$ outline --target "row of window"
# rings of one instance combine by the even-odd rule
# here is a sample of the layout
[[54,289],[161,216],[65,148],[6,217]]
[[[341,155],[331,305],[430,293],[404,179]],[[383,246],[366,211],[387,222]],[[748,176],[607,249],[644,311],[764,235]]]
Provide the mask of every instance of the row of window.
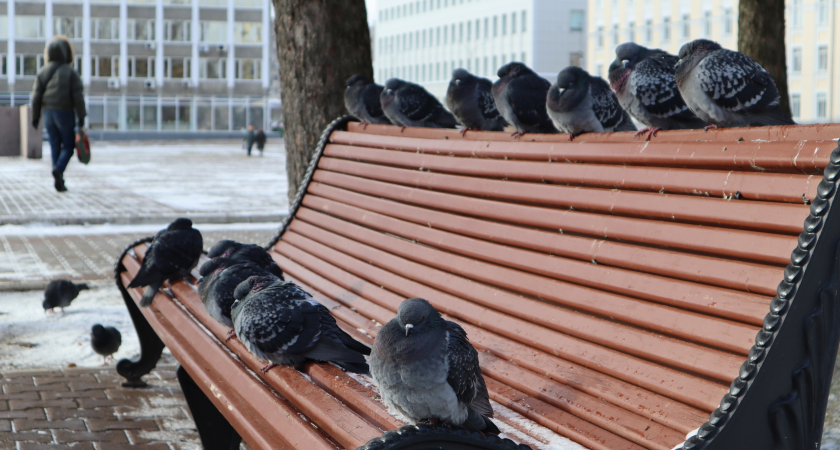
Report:
[[[262,8],[262,0],[235,0],[234,4],[236,8]],[[204,7],[227,7],[227,0],[198,0],[198,5]],[[191,6],[193,0],[162,0],[163,5],[176,5]],[[125,0],[129,4],[134,4],[155,5],[157,0]],[[118,4],[121,0],[91,0],[92,3],[107,3]],[[81,4],[83,0],[52,0],[58,3],[74,3]]]
[[[15,38],[20,39],[42,39],[46,38],[45,18],[37,16],[15,16]],[[90,18],[90,38],[94,40],[119,41],[120,21],[115,18]],[[155,19],[127,19],[127,40],[132,41],[155,41]],[[234,22],[234,44],[258,44],[262,42],[262,22]],[[191,20],[163,20],[163,40],[171,42],[191,42]],[[199,21],[200,33],[200,42],[227,43],[227,21]],[[53,21],[55,34],[62,34],[73,39],[83,39],[82,17],[55,17]],[[8,38],[6,16],[0,16],[0,39]]]
[[[816,106],[815,114],[817,119],[828,119],[827,110],[827,106],[828,100],[827,93],[823,92],[820,92],[815,94],[815,108]],[[794,118],[799,118],[801,115],[801,94],[795,93],[791,95],[791,113]]]
[[455,60],[434,63],[411,65],[399,67],[383,68],[378,70],[378,79],[382,81],[396,77],[417,83],[449,80],[452,72],[457,67],[464,68],[479,76],[494,78],[499,67],[511,61],[526,61],[526,52],[520,53],[511,53],[509,60],[506,55],[500,55],[489,57],[461,60],[457,60],[457,66]]
[[[119,56],[92,56],[91,61],[91,76],[97,78],[105,78],[118,77],[120,72]],[[154,78],[156,59],[152,57],[127,57],[127,77],[132,78]],[[200,79],[226,79],[227,58],[200,58],[198,66]],[[191,58],[179,58],[165,57],[163,61],[163,73],[165,79],[190,79]],[[15,56],[13,64],[16,76],[34,76],[43,65],[44,61],[42,55],[28,55],[23,54]],[[235,59],[234,78],[238,80],[261,80],[261,60],[241,58]],[[0,75],[6,75],[11,64],[7,64],[7,56],[3,55],[1,59]],[[81,74],[82,56],[77,55],[74,65]]]
[[[827,45],[819,45],[817,48],[816,69],[818,73],[823,73],[827,72],[829,63],[829,51]],[[791,50],[790,67],[791,72],[795,74],[802,74],[802,47],[796,47]]]
[[[379,21],[385,21],[392,20],[434,10],[465,3],[465,0],[417,0],[409,3],[380,10],[378,14]],[[467,0],[468,2],[473,0]]]
[[[640,42],[637,38],[637,32],[641,32],[645,43],[651,43],[653,39],[654,24],[652,19],[647,19],[641,29],[637,29],[635,21],[628,22],[625,30],[627,42]],[[731,36],[735,30],[734,15],[732,8],[726,8],[723,14],[723,32],[725,36]],[[661,42],[667,42],[671,41],[673,24],[670,17],[663,17],[661,27]],[[680,23],[681,38],[686,41],[691,39],[691,19],[689,14],[684,14]],[[705,11],[702,20],[702,37],[711,37],[713,18],[711,11]],[[619,24],[614,24],[610,31],[612,46],[620,45],[621,34]],[[599,26],[596,31],[596,44],[599,49],[605,46],[605,31],[603,26]]]
[[[817,23],[821,26],[826,26],[830,25],[832,0],[817,0]],[[790,4],[791,24],[793,28],[799,28],[802,26],[803,18],[803,7],[802,0],[791,0]]]

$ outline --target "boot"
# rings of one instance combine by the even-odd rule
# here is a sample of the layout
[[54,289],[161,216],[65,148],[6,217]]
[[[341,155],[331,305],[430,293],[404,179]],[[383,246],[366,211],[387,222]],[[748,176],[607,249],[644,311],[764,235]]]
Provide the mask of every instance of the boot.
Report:
[[57,171],[53,171],[53,175],[55,179],[55,189],[59,192],[66,192],[67,190],[64,183],[63,177],[63,173]]

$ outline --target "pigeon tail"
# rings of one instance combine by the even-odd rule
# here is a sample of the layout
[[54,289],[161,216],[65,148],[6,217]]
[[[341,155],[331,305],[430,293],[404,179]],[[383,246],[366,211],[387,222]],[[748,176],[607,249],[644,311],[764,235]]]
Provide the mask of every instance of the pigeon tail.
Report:
[[335,365],[348,372],[356,373],[366,375],[370,375],[370,371],[369,367],[367,363],[338,362],[331,362]]
[[756,113],[748,113],[747,116],[750,126],[762,126],[785,125],[794,125],[795,123],[789,115],[784,111],[780,105],[775,106]]
[[346,347],[343,343],[334,341],[330,339],[320,339],[316,346],[303,354],[307,358],[322,361],[330,361],[338,363],[344,362],[351,363],[365,363],[366,361],[363,355]]
[[146,288],[142,297],[140,304],[141,307],[146,307],[150,306],[156,294],[160,288],[163,284],[164,280],[162,279],[152,281]]
[[348,334],[343,330],[339,328],[337,333],[339,339],[344,345],[350,349],[360,353],[364,355],[371,355],[371,348],[364,344],[358,341]]
[[90,288],[88,284],[84,283],[79,283],[81,284],[76,284],[76,287],[79,291],[84,290],[89,290]]
[[461,425],[468,430],[475,431],[479,431],[485,434],[491,434],[496,435],[500,434],[500,430],[498,428],[490,419],[479,414],[471,408],[468,408],[468,417]]
[[127,287],[132,288],[138,287],[147,286],[154,282],[156,278],[160,276],[158,273],[152,273],[156,271],[146,271],[142,265],[140,269],[132,280]]

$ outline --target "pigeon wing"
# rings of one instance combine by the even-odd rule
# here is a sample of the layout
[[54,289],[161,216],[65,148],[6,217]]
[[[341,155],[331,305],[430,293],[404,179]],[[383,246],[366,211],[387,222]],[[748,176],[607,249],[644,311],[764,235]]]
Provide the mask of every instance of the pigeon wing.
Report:
[[642,105],[651,115],[662,118],[668,118],[684,114],[693,115],[684,101],[678,89],[674,74],[674,69],[671,63],[671,55],[660,54],[644,60],[636,66],[630,78],[631,84],[634,89],[634,93]]
[[486,85],[480,82],[477,88],[478,92],[477,101],[479,109],[486,120],[504,120],[497,108],[495,102],[491,89],[491,83],[487,80],[483,80],[487,82]]
[[163,274],[176,274],[180,271],[194,267],[197,263],[202,251],[202,242],[201,235],[197,232],[193,230],[178,230],[161,235],[156,242],[154,263]]
[[399,101],[398,103],[399,111],[412,121],[423,122],[433,117],[442,106],[438,103],[426,92],[418,86],[408,85],[400,89],[399,94]]
[[362,100],[369,115],[376,118],[382,118],[384,115],[380,100],[380,94],[383,89],[382,87],[372,83],[365,87],[362,93]]
[[747,112],[753,110],[761,110],[769,106],[773,106],[779,102],[779,93],[771,77],[761,66],[745,55],[737,52],[726,50],[719,50],[709,54],[698,65],[695,71],[700,80],[701,87],[711,100],[724,109],[737,112]]
[[623,114],[623,109],[621,108],[617,98],[605,80],[598,77],[592,77],[590,84],[590,94],[592,98],[592,108],[595,115],[604,128],[610,128],[614,127],[622,120]]
[[508,99],[515,115],[520,122],[525,125],[535,127],[540,125],[549,120],[546,109],[546,98],[551,83],[535,74],[515,78],[509,85],[508,94]]
[[448,334],[448,360],[449,370],[447,381],[454,391],[459,401],[465,403],[476,412],[485,417],[493,417],[493,412],[489,400],[489,395],[481,371],[477,352],[469,342],[465,331],[457,323],[446,321],[446,327]]

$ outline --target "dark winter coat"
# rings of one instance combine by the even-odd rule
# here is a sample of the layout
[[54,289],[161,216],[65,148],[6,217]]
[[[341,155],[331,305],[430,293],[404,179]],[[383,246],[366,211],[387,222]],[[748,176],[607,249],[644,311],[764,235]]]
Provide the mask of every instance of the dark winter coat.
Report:
[[265,145],[267,139],[265,134],[262,130],[258,130],[256,133],[255,138],[255,142],[258,149],[263,149]]
[[[37,74],[31,97],[32,119],[34,124],[40,120],[42,110],[48,109],[66,111],[75,111],[79,125],[83,126],[86,113],[84,101],[82,81],[77,72],[73,67],[74,55],[72,46],[67,38],[63,36],[56,36],[49,43],[45,51],[45,64]],[[58,66],[53,75],[49,77],[56,65]]]
[[245,140],[245,144],[246,148],[250,149],[253,145],[255,140],[255,132],[252,130],[248,130],[246,133],[244,140]]

